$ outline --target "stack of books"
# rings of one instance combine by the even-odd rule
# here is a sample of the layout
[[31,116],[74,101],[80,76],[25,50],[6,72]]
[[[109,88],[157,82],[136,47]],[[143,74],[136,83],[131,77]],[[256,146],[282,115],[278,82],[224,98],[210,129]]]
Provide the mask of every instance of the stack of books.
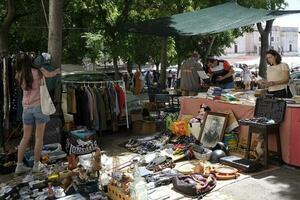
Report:
[[223,88],[217,87],[210,87],[207,92],[207,98],[213,100],[219,100],[221,99],[222,89]]

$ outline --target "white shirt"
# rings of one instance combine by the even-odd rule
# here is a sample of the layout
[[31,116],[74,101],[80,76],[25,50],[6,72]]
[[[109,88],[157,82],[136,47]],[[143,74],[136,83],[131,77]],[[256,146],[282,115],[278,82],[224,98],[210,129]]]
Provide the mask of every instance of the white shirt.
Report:
[[[283,80],[283,74],[285,73],[289,73],[289,68],[287,64],[285,63],[279,63],[281,64],[270,66],[268,66],[267,71],[267,81],[279,81]],[[271,86],[267,89],[270,91],[277,91],[285,89],[287,86],[287,84],[283,84],[279,85]]]

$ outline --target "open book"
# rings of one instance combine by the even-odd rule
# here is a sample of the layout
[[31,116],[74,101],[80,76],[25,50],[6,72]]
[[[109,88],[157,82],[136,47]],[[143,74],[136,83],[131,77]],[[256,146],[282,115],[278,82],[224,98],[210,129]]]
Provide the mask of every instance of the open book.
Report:
[[207,76],[206,72],[205,74],[205,71],[197,71],[198,74],[201,79],[208,79],[211,77]]

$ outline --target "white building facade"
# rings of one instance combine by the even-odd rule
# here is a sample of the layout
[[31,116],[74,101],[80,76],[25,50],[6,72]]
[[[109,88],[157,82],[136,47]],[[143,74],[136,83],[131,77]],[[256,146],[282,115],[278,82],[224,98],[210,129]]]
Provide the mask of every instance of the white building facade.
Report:
[[[272,29],[269,40],[270,48],[271,48],[279,52],[283,55],[288,56],[298,56],[298,35],[299,35],[297,27],[285,27],[273,26]],[[230,55],[259,55],[260,50],[261,46],[260,41],[260,34],[256,28],[255,31],[250,33],[246,33],[242,36],[236,39],[234,44],[229,48],[225,49],[225,54]]]

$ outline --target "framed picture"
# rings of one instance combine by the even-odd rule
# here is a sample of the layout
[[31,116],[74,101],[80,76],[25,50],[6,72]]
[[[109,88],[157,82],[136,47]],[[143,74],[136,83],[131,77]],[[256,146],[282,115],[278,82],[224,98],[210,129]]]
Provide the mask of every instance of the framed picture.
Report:
[[200,141],[205,147],[210,148],[214,147],[217,143],[223,139],[224,132],[226,127],[228,118],[228,114],[224,113],[211,112],[207,112],[205,116],[204,122],[202,126],[200,137]]

